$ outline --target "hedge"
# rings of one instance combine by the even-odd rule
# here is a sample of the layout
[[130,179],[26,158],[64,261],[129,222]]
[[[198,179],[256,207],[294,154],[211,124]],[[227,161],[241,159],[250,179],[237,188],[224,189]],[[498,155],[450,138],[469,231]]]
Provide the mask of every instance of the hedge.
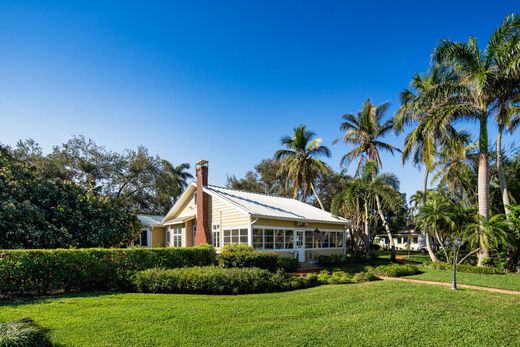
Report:
[[403,265],[395,264],[389,265],[383,265],[375,267],[366,267],[365,270],[370,274],[378,276],[397,277],[413,275],[421,273],[421,272],[417,266],[408,264]]
[[310,281],[301,276],[292,277],[282,272],[273,273],[259,268],[226,268],[210,266],[206,267],[197,267],[174,269],[150,269],[138,272],[132,277],[135,291],[147,293],[173,293],[196,294],[240,294],[269,292],[291,290],[309,287],[319,284],[315,281]]
[[10,296],[36,294],[41,295],[56,291],[79,291],[118,289],[125,289],[130,283],[130,276],[136,271],[157,267],[172,268],[209,265],[215,262],[215,252],[212,247],[201,246],[188,248],[150,248],[114,249],[66,249],[44,250],[8,250],[0,251],[0,294]]
[[[504,274],[504,272],[497,268],[493,267],[481,267],[463,264],[457,264],[457,272],[475,273],[480,274]],[[441,262],[433,262],[423,265],[431,269],[439,270],[452,271],[454,265],[450,264]]]
[[47,337],[47,331],[41,327],[32,320],[28,318],[23,318],[18,320],[4,323],[0,323],[0,347],[49,347],[53,345]]
[[268,252],[257,252],[253,251],[252,247],[245,245],[225,245],[223,248],[221,253],[217,256],[217,262],[219,266],[226,268],[235,268],[233,267],[245,268],[254,267],[274,272],[278,269],[278,256],[276,253]]

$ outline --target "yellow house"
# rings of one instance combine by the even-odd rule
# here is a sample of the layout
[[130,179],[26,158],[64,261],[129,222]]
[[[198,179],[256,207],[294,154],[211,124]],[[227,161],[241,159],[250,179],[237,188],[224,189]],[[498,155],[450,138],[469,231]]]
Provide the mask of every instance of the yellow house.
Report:
[[227,244],[246,244],[252,246],[255,250],[275,252],[283,256],[297,257],[302,262],[315,259],[318,255],[341,254],[345,252],[346,228],[349,222],[328,212],[294,199],[278,197],[229,189],[208,184],[208,166],[206,161],[199,161],[196,165],[196,181],[190,184],[160,223],[153,225],[150,229],[150,244],[154,246],[163,244],[167,247],[186,247],[202,244],[212,244],[218,249]]

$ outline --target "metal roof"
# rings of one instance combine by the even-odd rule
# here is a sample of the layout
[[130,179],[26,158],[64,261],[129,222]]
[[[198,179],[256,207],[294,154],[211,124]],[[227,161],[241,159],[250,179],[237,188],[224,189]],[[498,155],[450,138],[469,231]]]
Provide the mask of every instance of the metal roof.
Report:
[[148,226],[160,225],[162,220],[163,220],[164,216],[154,215],[148,215],[138,214],[137,217],[143,225]]

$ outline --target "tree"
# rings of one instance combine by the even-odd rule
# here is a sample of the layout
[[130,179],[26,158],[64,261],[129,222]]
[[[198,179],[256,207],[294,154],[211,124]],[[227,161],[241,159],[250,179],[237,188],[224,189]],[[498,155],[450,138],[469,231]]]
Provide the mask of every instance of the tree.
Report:
[[449,257],[443,241],[447,235],[442,235],[443,229],[445,234],[446,233],[455,227],[456,214],[455,213],[454,207],[446,198],[439,194],[435,194],[420,207],[417,216],[418,225],[424,230],[427,235],[430,234],[435,237],[439,245],[443,251],[447,262],[449,261]]
[[347,167],[352,161],[358,159],[355,175],[358,175],[360,169],[367,161],[371,160],[375,162],[380,169],[383,165],[380,157],[380,151],[386,151],[392,153],[401,151],[398,148],[381,140],[386,135],[391,132],[394,126],[393,119],[384,120],[385,114],[391,103],[384,103],[378,106],[371,103],[369,98],[364,103],[361,110],[355,114],[346,114],[342,116],[343,120],[340,126],[340,131],[345,132],[341,139],[345,143],[354,147],[342,157],[340,164]]
[[[501,49],[504,43],[516,31],[519,24],[518,18],[514,16],[506,18],[500,27],[495,31],[490,39],[484,52],[481,52],[474,37],[470,37],[466,43],[455,42],[447,40],[442,40],[435,49],[433,56],[436,62],[454,71],[457,75],[457,81],[444,83],[432,93],[430,93],[430,97],[436,99],[440,98],[445,101],[437,108],[436,127],[443,127],[458,119],[464,118],[477,119],[480,125],[479,142],[478,191],[478,213],[487,219],[489,215],[489,169],[488,134],[487,127],[490,108],[497,94],[495,81],[498,75],[498,66],[496,62],[501,59],[500,55],[511,53]],[[488,250],[484,248],[480,251],[484,256],[488,257]]]
[[478,266],[483,266],[487,257],[482,256],[481,249],[488,249],[493,245],[495,246],[499,244],[507,244],[512,238],[509,233],[510,225],[504,216],[506,215],[498,214],[487,219],[480,215],[478,215],[473,223],[469,223],[465,228],[464,241],[468,243],[471,247],[476,249],[469,254],[478,253]]
[[309,189],[311,190],[322,209],[325,209],[316,191],[314,184],[314,180],[319,173],[327,173],[329,170],[325,163],[317,158],[323,156],[330,157],[331,155],[329,148],[321,144],[321,140],[317,138],[315,133],[307,129],[303,124],[302,126],[294,128],[293,137],[285,136],[281,139],[281,144],[287,148],[276,151],[274,158],[283,162],[279,174],[286,172],[293,185],[293,198],[296,198],[300,192],[303,201],[308,195]]

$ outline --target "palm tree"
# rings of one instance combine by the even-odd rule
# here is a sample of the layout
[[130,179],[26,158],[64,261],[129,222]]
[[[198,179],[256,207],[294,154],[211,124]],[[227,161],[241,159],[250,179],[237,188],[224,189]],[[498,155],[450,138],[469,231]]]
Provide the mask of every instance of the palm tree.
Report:
[[363,104],[362,109],[355,114],[346,114],[342,116],[343,120],[339,129],[345,133],[342,137],[342,142],[354,146],[351,150],[342,157],[340,164],[347,167],[354,159],[358,159],[358,163],[355,175],[358,175],[361,167],[369,160],[375,161],[379,169],[383,166],[380,156],[380,151],[386,151],[392,153],[401,151],[398,148],[388,143],[381,141],[381,138],[391,132],[394,126],[393,119],[384,120],[385,114],[391,104],[387,102],[378,106],[371,103],[371,99],[367,99]]
[[324,174],[329,172],[327,165],[317,157],[323,156],[330,157],[331,155],[329,148],[321,144],[321,140],[317,138],[315,133],[309,130],[303,125],[295,128],[293,137],[287,136],[282,137],[281,142],[286,148],[276,151],[274,158],[282,162],[279,174],[286,170],[289,179],[293,184],[293,198],[297,197],[299,192],[302,192],[301,196],[302,200],[306,200],[310,188],[321,208],[325,209],[317,193],[313,182],[320,173]]
[[444,197],[439,194],[435,194],[421,206],[417,215],[418,224],[427,234],[430,233],[435,236],[439,245],[444,253],[447,261],[449,261],[448,253],[443,244],[443,239],[440,234],[442,230],[446,231],[455,227],[456,214],[453,205]]
[[507,244],[511,239],[509,232],[511,226],[503,214],[497,214],[488,219],[487,219],[480,215],[478,215],[473,223],[469,223],[465,228],[464,241],[468,243],[474,250],[461,260],[461,262],[466,259],[470,255],[476,253],[478,254],[478,266],[483,266],[486,257],[480,256],[480,249],[489,249],[491,245],[495,246],[499,244]]
[[[433,55],[436,62],[452,70],[457,74],[458,80],[444,83],[429,95],[433,99],[440,99],[444,102],[437,108],[436,127],[444,127],[457,119],[466,118],[478,120],[480,125],[479,144],[478,189],[478,211],[486,220],[489,216],[489,163],[487,122],[489,114],[489,109],[496,97],[497,90],[495,81],[498,75],[498,66],[496,62],[501,59],[501,55],[510,53],[500,48],[515,34],[520,23],[517,16],[512,16],[506,18],[500,27],[495,31],[490,39],[484,52],[481,52],[474,37],[470,37],[466,43],[454,42],[443,39],[436,48]],[[487,254],[487,250],[482,248],[481,252]],[[516,66],[512,71],[516,71],[520,67]]]

